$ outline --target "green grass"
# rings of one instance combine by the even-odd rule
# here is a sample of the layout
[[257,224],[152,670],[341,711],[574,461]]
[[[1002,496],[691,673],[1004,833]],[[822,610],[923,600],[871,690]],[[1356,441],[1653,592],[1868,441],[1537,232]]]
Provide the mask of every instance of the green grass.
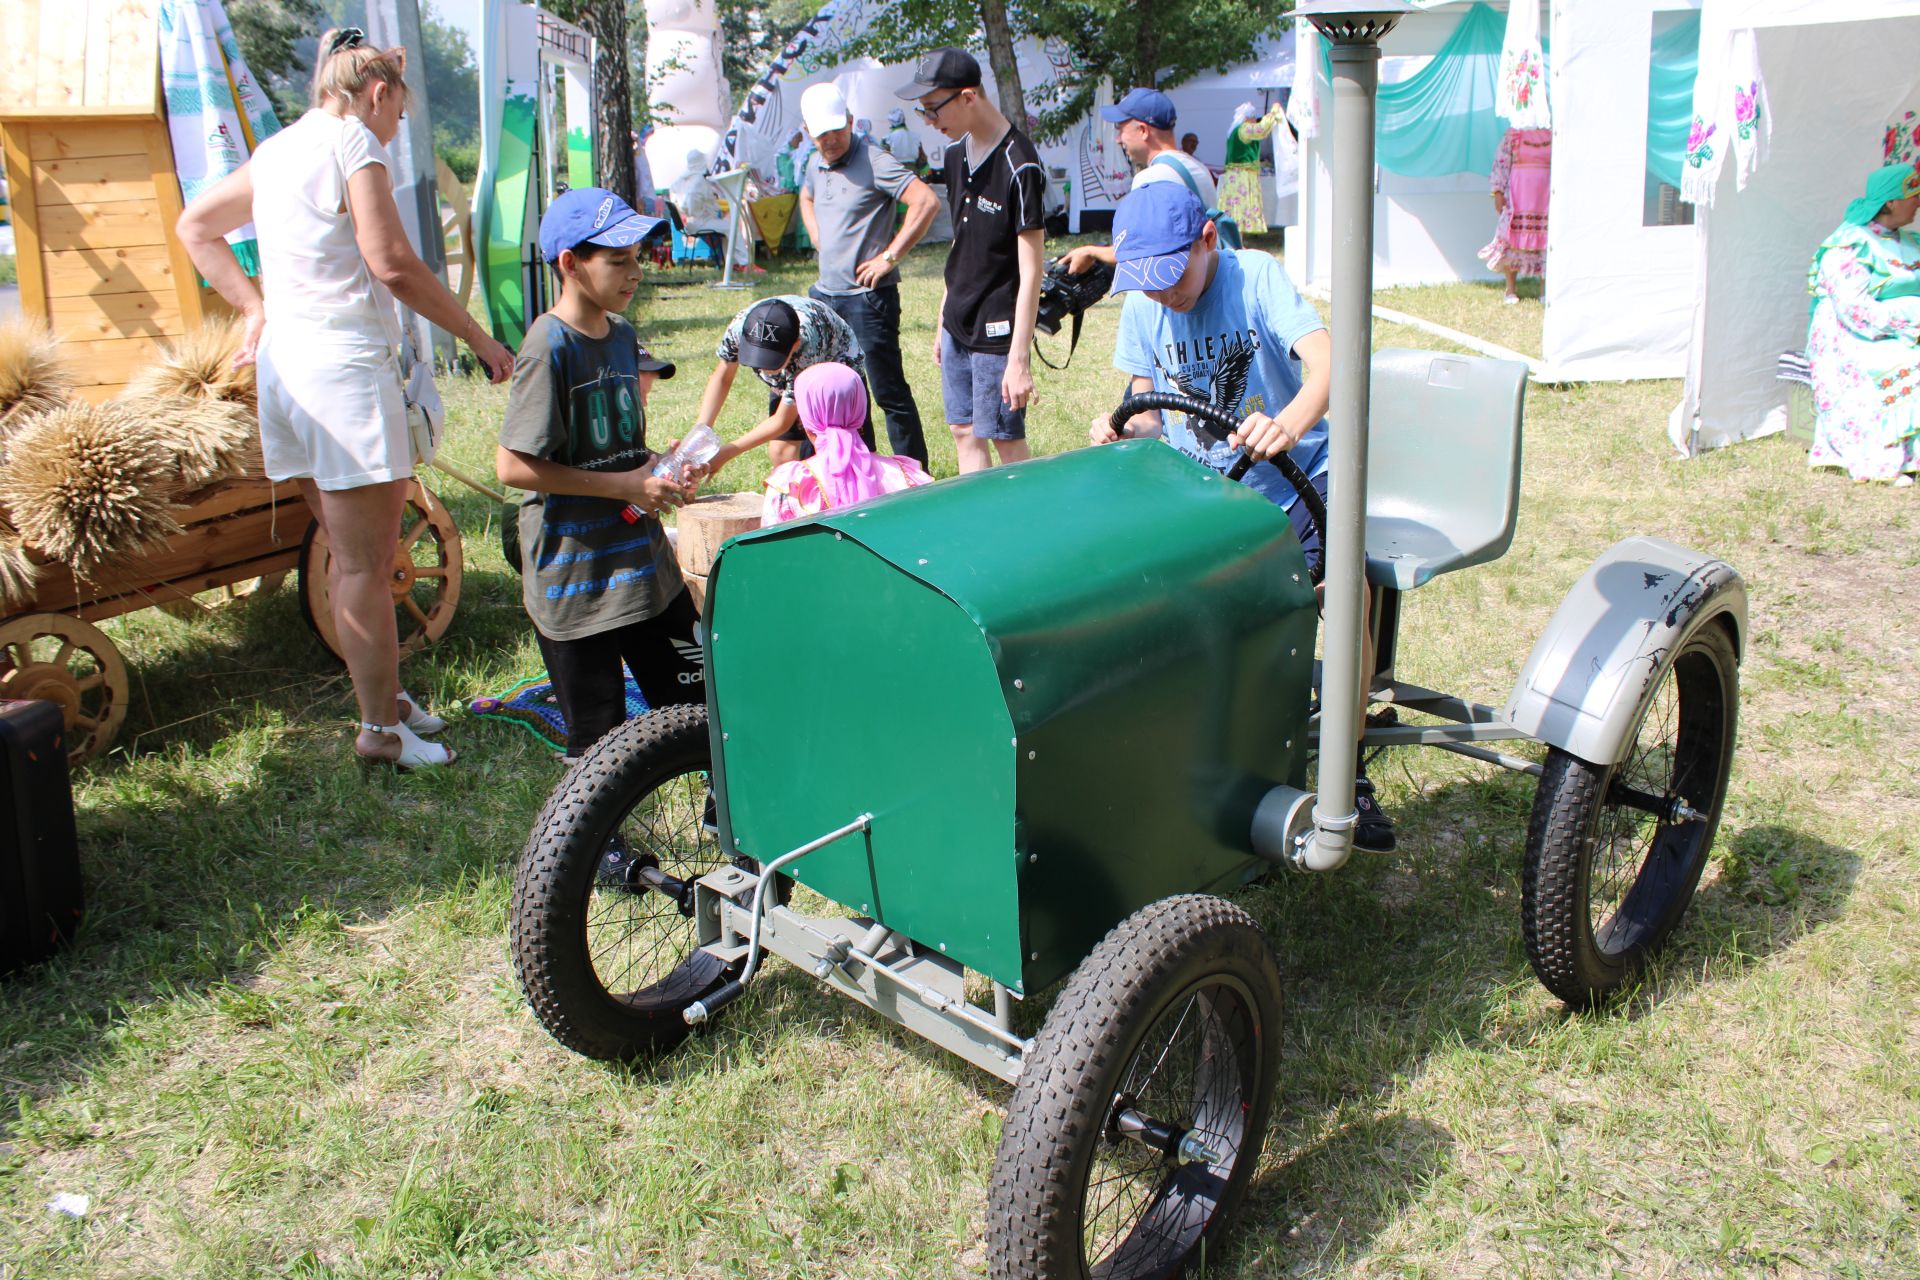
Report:
[[17,263],[14,255],[0,255],[0,285],[9,285],[17,282]]
[[[149,610],[107,625],[134,673],[133,709],[116,751],[75,778],[92,912],[77,948],[0,988],[0,1276],[333,1277],[948,1277],[984,1272],[982,1200],[1007,1089],[776,964],[710,1035],[635,1071],[594,1065],[556,1048],[523,1007],[504,948],[514,858],[558,770],[523,732],[454,715],[458,767],[432,775],[363,777],[349,757],[347,687],[302,625],[292,583],[278,592],[185,621]],[[1285,878],[1242,894],[1277,946],[1288,988],[1280,1105],[1243,1225],[1210,1276],[1915,1276],[1920,1195],[1920,868],[1913,704],[1919,548],[1914,495],[1807,472],[1802,449],[1773,438],[1679,463],[1663,436],[1676,385],[1531,388],[1521,529],[1505,560],[1433,583],[1410,599],[1401,659],[1406,677],[1498,703],[1562,594],[1593,556],[1626,533],[1649,532],[1726,556],[1748,576],[1753,602],[1739,750],[1721,839],[1697,901],[1658,972],[1615,1012],[1569,1017],[1530,977],[1518,932],[1519,874],[1529,780],[1435,753],[1398,752],[1376,768],[1403,850],[1321,878]],[[488,500],[436,478],[466,533],[467,575],[452,633],[407,669],[408,685],[444,710],[539,668]],[[678,434],[689,422],[722,321],[749,297],[692,286],[654,288],[636,309],[643,333],[683,371],[655,392],[651,430]],[[1038,453],[1075,448],[1121,384],[1108,364],[1118,308],[1099,307],[1066,374],[1042,369],[1030,428]],[[924,250],[908,263],[906,349],[942,476],[954,471],[928,352],[940,257]],[[456,382],[451,458],[485,473],[504,392]],[[1413,299],[1480,333],[1501,308],[1437,295]],[[722,423],[736,433],[765,405],[747,380]],[[82,1221],[48,1212],[61,1190],[93,1197]],[[728,488],[758,485],[763,457],[730,468]],[[807,272],[787,267],[758,290],[803,290]],[[1382,343],[1431,345],[1383,326]]]

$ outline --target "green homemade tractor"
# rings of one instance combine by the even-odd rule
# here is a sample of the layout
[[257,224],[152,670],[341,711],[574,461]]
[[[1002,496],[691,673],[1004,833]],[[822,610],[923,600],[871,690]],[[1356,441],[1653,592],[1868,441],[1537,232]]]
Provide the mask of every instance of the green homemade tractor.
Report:
[[[1654,538],[1629,538],[1602,554],[1566,597],[1500,709],[1399,681],[1393,659],[1403,593],[1506,552],[1518,504],[1525,366],[1428,351],[1373,351],[1366,305],[1334,310],[1329,502],[1312,516],[1326,537],[1323,662],[1315,663],[1316,592],[1287,516],[1265,499],[1157,441],[1126,442],[989,471],[739,537],[723,548],[708,584],[706,706],[651,712],[609,735],[575,768],[539,817],[516,879],[511,945],[532,1009],[558,1040],[588,1056],[619,1059],[667,1051],[741,995],[770,953],[1014,1085],[988,1190],[989,1267],[1002,1280],[1125,1280],[1178,1275],[1218,1239],[1257,1167],[1277,1082],[1281,980],[1271,948],[1249,915],[1222,896],[1276,868],[1327,872],[1351,851],[1358,749],[1424,744],[1537,776],[1523,875],[1523,930],[1532,967],[1551,992],[1578,1008],[1600,1003],[1637,976],[1690,904],[1719,823],[1732,757],[1747,595],[1725,563]],[[1335,298],[1369,298],[1378,41],[1410,7],[1405,0],[1305,0],[1295,10],[1327,40],[1333,73],[1334,208],[1353,211],[1333,254]],[[1162,396],[1123,402],[1114,422],[1154,406],[1224,436],[1237,425],[1202,402]],[[1014,1003],[1061,983],[1037,1034],[1017,1030]],[[789,905],[795,881],[839,908],[809,916]],[[1544,744],[1541,762],[1499,749],[1513,739]],[[1362,723],[1368,703],[1390,704],[1396,723]]]
[[[1133,441],[1007,467],[738,537],[721,551],[709,585],[707,707],[667,708],[627,722],[579,763],[542,813],[516,879],[512,947],[533,1010],[559,1041],[590,1057],[622,1059],[666,1051],[740,995],[770,954],[1015,1085],[990,1186],[989,1237],[998,1277],[1167,1276],[1219,1232],[1256,1168],[1278,1073],[1281,980],[1271,949],[1249,914],[1221,896],[1277,868],[1330,869],[1308,780],[1316,743],[1333,766],[1316,690],[1314,587],[1287,516],[1263,498],[1156,441]],[[1369,498],[1367,571],[1380,630],[1372,696],[1421,720],[1369,729],[1364,744],[1428,744],[1540,775],[1526,852],[1524,922],[1530,958],[1547,987],[1575,1006],[1600,1002],[1636,974],[1686,910],[1713,839],[1731,759],[1745,590],[1727,565],[1651,539],[1630,539],[1603,555],[1567,598],[1501,711],[1398,682],[1390,670],[1400,594],[1442,573],[1498,557],[1512,537],[1524,368],[1430,352],[1382,352],[1373,366],[1373,436],[1382,460]],[[1066,979],[1036,1036],[1016,1031],[1013,1003]],[[844,910],[810,917],[787,905],[795,881]],[[1524,737],[1548,744],[1544,766],[1487,745]],[[1390,461],[1416,433],[1451,461]]]

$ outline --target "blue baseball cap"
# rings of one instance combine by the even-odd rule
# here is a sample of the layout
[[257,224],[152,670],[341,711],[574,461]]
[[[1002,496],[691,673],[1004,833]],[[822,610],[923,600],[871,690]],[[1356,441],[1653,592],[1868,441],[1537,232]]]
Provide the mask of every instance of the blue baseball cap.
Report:
[[1136,119],[1156,129],[1172,129],[1176,119],[1174,104],[1166,94],[1150,88],[1134,88],[1118,104],[1101,108],[1100,114],[1108,123],[1119,124]]
[[1185,184],[1177,182],[1151,182],[1133,189],[1118,206],[1113,221],[1113,246],[1116,257],[1116,270],[1111,292],[1161,290],[1175,285],[1185,271],[1191,246],[1199,239],[1208,221],[1206,210]]
[[589,187],[571,189],[560,194],[545,211],[539,226],[539,246],[544,259],[550,263],[557,263],[561,251],[585,243],[617,248],[639,244],[664,224],[664,219],[642,216],[617,195],[605,189]]

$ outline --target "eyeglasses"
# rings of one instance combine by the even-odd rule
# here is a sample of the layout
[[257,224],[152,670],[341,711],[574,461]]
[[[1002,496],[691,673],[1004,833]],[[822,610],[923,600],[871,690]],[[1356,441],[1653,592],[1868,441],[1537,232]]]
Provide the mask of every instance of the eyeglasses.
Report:
[[965,92],[965,88],[956,91],[937,103],[930,105],[915,107],[916,113],[922,118],[931,122],[945,106],[951,103]]

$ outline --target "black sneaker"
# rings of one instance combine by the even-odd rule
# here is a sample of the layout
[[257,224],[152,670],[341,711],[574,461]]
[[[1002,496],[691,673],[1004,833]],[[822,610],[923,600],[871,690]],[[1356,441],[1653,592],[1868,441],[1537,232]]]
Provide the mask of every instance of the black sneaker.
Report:
[[601,888],[624,889],[632,887],[633,859],[631,850],[623,836],[616,832],[609,838],[596,873],[596,882]]
[[1356,780],[1355,790],[1356,808],[1358,817],[1353,836],[1354,848],[1371,853],[1389,853],[1396,849],[1396,841],[1392,819],[1380,808],[1375,796],[1374,786],[1370,780],[1363,777]]

